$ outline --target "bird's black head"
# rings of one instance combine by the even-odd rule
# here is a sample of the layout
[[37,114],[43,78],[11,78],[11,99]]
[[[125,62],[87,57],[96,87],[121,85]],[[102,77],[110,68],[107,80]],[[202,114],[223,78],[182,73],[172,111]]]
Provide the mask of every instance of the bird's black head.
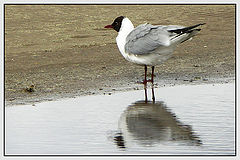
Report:
[[125,17],[124,16],[121,16],[117,17],[111,25],[104,26],[106,27],[104,28],[112,28],[118,32],[119,32],[120,28],[121,28],[122,22]]

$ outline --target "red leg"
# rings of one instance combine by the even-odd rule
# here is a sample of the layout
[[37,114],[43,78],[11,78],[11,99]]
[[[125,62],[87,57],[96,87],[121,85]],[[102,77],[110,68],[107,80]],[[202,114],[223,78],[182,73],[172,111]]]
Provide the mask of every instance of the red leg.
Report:
[[155,102],[155,100],[154,87],[152,83],[152,98],[154,104]]
[[151,77],[152,87],[152,97],[153,103],[155,103],[155,99],[154,90],[154,66],[152,66],[152,73]]
[[145,86],[147,83],[147,65],[144,66],[145,71],[145,75],[143,83]]
[[[147,80],[147,65],[144,65],[145,74],[144,79],[143,81],[138,81],[137,83],[143,84],[146,85],[148,81],[149,82],[152,82],[153,84],[153,77],[151,80]],[[154,70],[154,69],[153,68],[153,70]]]
[[148,85],[144,84],[145,96],[145,103],[149,102],[148,101],[147,94],[147,86]]
[[153,85],[154,82],[154,66],[152,66],[152,70],[151,81]]

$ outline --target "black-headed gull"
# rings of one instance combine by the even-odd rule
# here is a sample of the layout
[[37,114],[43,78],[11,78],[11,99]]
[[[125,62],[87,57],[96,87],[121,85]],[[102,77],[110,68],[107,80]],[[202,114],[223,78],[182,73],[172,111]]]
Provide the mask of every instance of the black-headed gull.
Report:
[[[121,53],[125,59],[129,61],[140,65],[144,65],[145,69],[145,78],[143,82],[145,84],[149,81],[153,83],[154,71],[154,66],[162,63],[168,59],[172,56],[173,52],[177,45],[189,39],[198,33],[201,29],[196,29],[196,27],[203,25],[206,23],[203,23],[187,27],[175,25],[152,25],[147,23],[139,25],[135,28],[130,20],[127,17],[121,16],[116,18],[112,24],[104,27],[107,28],[112,28],[118,32],[118,36],[116,38],[117,45]],[[151,80],[147,80],[147,66],[152,66],[152,73]]]

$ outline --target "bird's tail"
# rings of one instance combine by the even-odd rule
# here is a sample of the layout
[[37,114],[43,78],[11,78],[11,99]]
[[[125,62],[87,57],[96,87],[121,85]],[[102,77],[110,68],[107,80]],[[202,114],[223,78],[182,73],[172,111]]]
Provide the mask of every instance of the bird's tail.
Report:
[[197,27],[205,24],[207,23],[202,23],[188,27],[182,28],[181,29],[169,30],[169,32],[174,33],[176,34],[171,38],[172,43],[182,43],[196,35],[201,29],[194,29]]

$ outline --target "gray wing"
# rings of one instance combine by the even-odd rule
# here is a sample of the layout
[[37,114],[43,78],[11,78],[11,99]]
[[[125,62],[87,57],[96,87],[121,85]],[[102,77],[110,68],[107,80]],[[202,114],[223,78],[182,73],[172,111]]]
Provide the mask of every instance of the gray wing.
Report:
[[196,29],[196,27],[200,26],[205,24],[206,23],[202,23],[188,27],[180,26],[176,25],[158,26],[154,26],[150,24],[143,24],[137,27],[128,35],[126,39],[125,50],[128,53],[136,54],[141,55],[150,53],[156,49],[162,46],[167,47],[171,45],[175,45],[183,42],[189,39],[195,35],[202,29]]
[[149,53],[161,46],[169,46],[170,44],[170,34],[173,34],[169,32],[168,32],[166,28],[163,27],[165,26],[154,26],[150,24],[142,24],[137,27],[131,32],[129,34],[126,39],[125,50],[128,53],[136,54],[140,55]]
[[185,28],[185,26],[173,25],[160,25],[162,26],[157,26],[168,31],[173,30],[175,30]]

